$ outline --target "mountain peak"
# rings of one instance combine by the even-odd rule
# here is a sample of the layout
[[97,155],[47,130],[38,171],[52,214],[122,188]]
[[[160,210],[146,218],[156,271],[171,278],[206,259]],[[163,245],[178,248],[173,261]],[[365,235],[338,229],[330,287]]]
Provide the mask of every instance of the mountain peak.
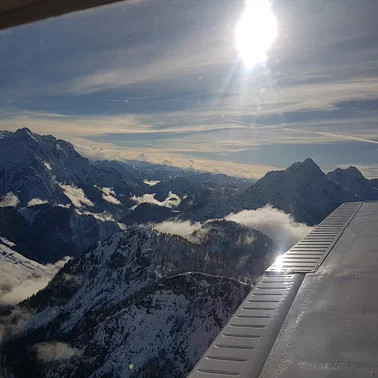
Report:
[[303,164],[309,165],[313,165],[317,166],[317,165],[312,158],[309,157],[307,158],[303,161]]
[[36,141],[35,137],[31,130],[29,128],[25,127],[17,129],[13,136],[15,136],[21,139],[32,139]]
[[25,127],[21,128],[20,128],[16,130],[15,134],[32,134],[31,130],[29,128]]
[[318,165],[309,157],[302,162],[296,162],[291,165],[286,171],[302,171],[308,173],[319,173],[323,175],[325,175],[324,174]]
[[362,173],[361,172],[357,167],[353,166],[349,166],[349,167],[345,169],[345,172],[352,174],[353,174],[357,175],[362,176]]

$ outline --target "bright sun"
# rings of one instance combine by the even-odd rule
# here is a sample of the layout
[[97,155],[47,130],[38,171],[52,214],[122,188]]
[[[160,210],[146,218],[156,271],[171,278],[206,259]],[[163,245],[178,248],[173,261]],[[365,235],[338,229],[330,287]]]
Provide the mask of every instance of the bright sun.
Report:
[[251,68],[257,63],[267,61],[267,52],[276,37],[277,31],[277,24],[276,19],[272,11],[271,6],[268,0],[246,0],[246,8],[238,22],[235,29],[236,39],[236,45],[240,56],[247,68]]

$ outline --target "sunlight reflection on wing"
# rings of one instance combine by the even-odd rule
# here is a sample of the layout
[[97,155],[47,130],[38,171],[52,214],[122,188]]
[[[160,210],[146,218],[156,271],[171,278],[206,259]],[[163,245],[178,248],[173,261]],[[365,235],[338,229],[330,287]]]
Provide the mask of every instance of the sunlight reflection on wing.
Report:
[[283,264],[283,255],[279,255],[276,259],[274,265],[276,270],[282,270]]

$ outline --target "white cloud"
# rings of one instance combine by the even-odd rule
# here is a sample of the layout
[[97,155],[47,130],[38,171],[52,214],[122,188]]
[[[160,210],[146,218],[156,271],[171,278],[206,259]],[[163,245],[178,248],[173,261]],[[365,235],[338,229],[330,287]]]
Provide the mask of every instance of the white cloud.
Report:
[[73,185],[67,185],[58,183],[59,186],[64,190],[64,194],[69,198],[74,206],[79,208],[85,205],[90,206],[94,206],[93,202],[88,199],[85,195],[84,190]]
[[116,194],[113,188],[109,187],[105,187],[101,188],[96,185],[93,186],[98,189],[102,192],[102,198],[108,202],[117,205],[121,205],[121,202],[116,198]]
[[[264,207],[256,210],[244,210],[238,213],[231,213],[223,219],[233,221],[262,232],[276,242],[283,252],[288,249],[310,232],[312,228],[302,223],[295,222],[291,215],[268,205]],[[165,221],[161,223],[150,224],[151,227],[161,232],[174,234],[184,237],[193,242],[200,242],[205,232],[199,233],[195,239],[190,235],[195,231],[200,231],[202,226],[212,220],[209,220],[203,223],[187,221]],[[242,240],[234,241],[239,244],[251,244],[254,239],[248,237]]]
[[231,220],[257,230],[267,235],[279,245],[283,252],[285,251],[301,239],[312,230],[312,228],[302,223],[296,223],[291,215],[272,207],[270,204],[264,207],[256,210],[244,210],[238,213],[231,213],[224,218],[227,220]]
[[166,221],[156,224],[151,224],[150,226],[160,232],[172,234],[181,236],[189,240],[193,240],[189,236],[195,231],[199,229],[203,225],[199,222],[183,221]]
[[32,317],[32,313],[28,310],[20,307],[15,307],[9,315],[3,316],[0,319],[0,347],[4,341],[13,337],[17,334],[23,331],[25,327]]
[[12,192],[8,192],[6,195],[1,198],[0,199],[0,207],[13,207],[17,206],[20,201],[19,200],[17,196]]
[[[265,234],[275,241],[280,248],[284,252],[310,232],[312,228],[304,224],[295,222],[292,216],[270,206],[266,206],[256,210],[245,210],[235,214],[233,212],[224,218],[224,219],[238,223],[257,230]],[[199,232],[195,240],[191,235],[194,231],[198,232],[203,224],[212,221],[208,220],[207,222],[203,223],[187,221],[167,221],[156,224],[150,224],[151,227],[161,232],[174,234],[184,237],[193,242],[199,242],[204,234]],[[241,244],[251,244],[254,239],[248,237],[241,240],[237,240],[236,243]]]
[[156,205],[170,208],[174,208],[179,206],[181,202],[181,200],[179,196],[171,192],[170,191],[167,197],[164,201],[158,201],[158,200],[154,198],[155,194],[144,194],[142,197],[132,196],[131,199],[138,204],[134,206],[130,209],[135,209],[136,206],[142,203],[151,203]]
[[142,160],[157,164],[160,164],[187,169],[192,169],[200,171],[210,172],[216,174],[225,174],[231,176],[255,179],[262,177],[266,172],[279,169],[276,167],[265,165],[241,164],[225,161],[220,161],[208,159],[189,158],[185,156],[181,156],[178,150],[170,152],[167,150],[161,151],[156,148],[143,148],[144,153],[142,157],[140,150],[131,148],[125,149],[119,148],[109,143],[96,143],[81,139],[76,139],[72,141],[77,151],[88,158],[95,160],[118,160],[122,161],[133,160]]
[[42,204],[48,203],[48,201],[47,200],[43,200],[38,198],[34,198],[32,199],[28,202],[27,206],[30,207]]
[[71,347],[69,344],[60,342],[47,342],[45,343],[40,343],[35,345],[34,347],[37,353],[37,359],[42,361],[47,362],[62,360],[68,360],[74,356],[78,356],[78,357],[82,355],[82,351],[76,348]]
[[102,198],[106,201],[113,204],[118,205],[122,204],[121,203],[118,199],[111,195],[108,195],[102,194]]

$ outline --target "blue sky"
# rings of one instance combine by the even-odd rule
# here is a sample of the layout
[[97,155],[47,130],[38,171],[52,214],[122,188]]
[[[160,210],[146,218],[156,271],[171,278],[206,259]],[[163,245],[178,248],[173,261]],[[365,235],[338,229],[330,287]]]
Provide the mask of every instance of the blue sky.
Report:
[[268,170],[288,167],[293,162],[312,156],[325,171],[339,166],[357,165],[368,177],[378,177],[378,34],[376,26],[377,0],[274,0],[272,6],[278,25],[278,35],[268,54],[267,62],[246,70],[235,47],[235,26],[245,8],[243,1],[205,0],[132,0],[0,32],[0,128],[11,130],[26,126],[39,133],[50,134],[72,141],[81,153],[94,158],[138,159],[238,175],[259,177]]

